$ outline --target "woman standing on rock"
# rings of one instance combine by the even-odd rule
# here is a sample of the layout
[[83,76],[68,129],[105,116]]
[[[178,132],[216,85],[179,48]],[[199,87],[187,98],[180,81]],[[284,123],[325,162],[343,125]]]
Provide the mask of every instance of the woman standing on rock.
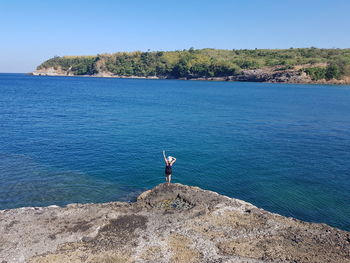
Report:
[[170,156],[166,157],[165,152],[163,149],[163,155],[166,166],[165,169],[166,181],[169,185],[171,181],[172,168],[172,165],[175,163],[176,159],[175,157]]

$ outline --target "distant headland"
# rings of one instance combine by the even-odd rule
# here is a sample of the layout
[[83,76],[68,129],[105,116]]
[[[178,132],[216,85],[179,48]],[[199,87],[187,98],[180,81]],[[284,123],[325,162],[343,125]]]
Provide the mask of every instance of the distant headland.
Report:
[[99,54],[95,56],[56,56],[44,62],[31,74],[36,75],[63,76],[83,76],[129,78],[174,79],[199,80],[238,81],[263,82],[298,83],[343,84],[350,84],[350,49],[321,49],[312,47],[310,48],[270,49],[257,49],[253,50],[243,49],[237,50],[207,49],[191,49],[178,51],[120,52],[112,54]]

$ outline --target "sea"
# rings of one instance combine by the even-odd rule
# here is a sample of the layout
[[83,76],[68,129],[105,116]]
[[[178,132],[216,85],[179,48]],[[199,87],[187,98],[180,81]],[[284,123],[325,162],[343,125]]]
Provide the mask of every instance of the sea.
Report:
[[234,198],[242,199],[268,211],[307,221],[324,223],[350,231],[350,86],[257,83],[171,80],[125,79],[109,78],[33,76],[22,74],[0,74],[0,209],[6,209],[31,206],[65,205],[71,203],[93,203],[116,201],[132,202],[140,193],[165,181],[162,151],[177,158],[173,168],[173,182],[200,187]]

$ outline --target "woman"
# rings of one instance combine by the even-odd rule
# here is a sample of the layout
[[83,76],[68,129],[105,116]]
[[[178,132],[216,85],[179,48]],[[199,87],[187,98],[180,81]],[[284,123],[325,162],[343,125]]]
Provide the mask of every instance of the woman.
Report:
[[163,155],[166,166],[165,170],[166,180],[167,184],[170,184],[171,180],[172,169],[172,165],[175,163],[176,159],[175,157],[170,156],[166,157],[165,152],[163,149]]

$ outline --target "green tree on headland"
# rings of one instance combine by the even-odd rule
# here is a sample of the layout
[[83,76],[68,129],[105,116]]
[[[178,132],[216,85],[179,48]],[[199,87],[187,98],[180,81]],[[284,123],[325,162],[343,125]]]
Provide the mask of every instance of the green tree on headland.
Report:
[[334,64],[330,64],[332,65],[327,66],[325,74],[325,79],[329,80],[332,79],[340,79],[341,75],[342,75],[341,73],[341,69],[338,65]]

